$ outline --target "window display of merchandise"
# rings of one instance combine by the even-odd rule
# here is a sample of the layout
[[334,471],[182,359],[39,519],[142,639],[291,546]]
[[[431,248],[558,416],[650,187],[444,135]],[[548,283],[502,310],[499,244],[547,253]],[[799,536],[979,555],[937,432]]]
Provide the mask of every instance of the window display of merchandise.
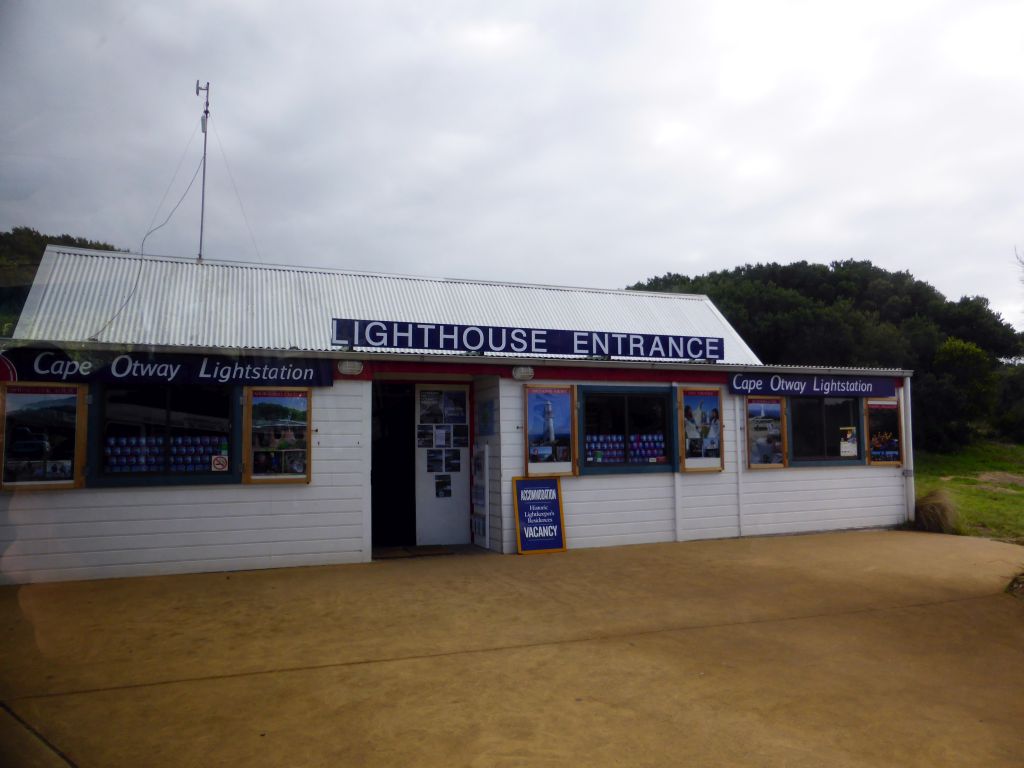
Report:
[[103,474],[111,476],[126,474],[169,474],[177,476],[228,472],[229,468],[231,421],[231,387],[201,386],[167,389],[155,386],[109,386],[102,391],[102,418],[104,425],[100,446],[103,455],[101,465]]
[[669,469],[669,458],[671,427],[672,395],[670,390],[632,391],[621,392],[582,387],[580,391],[583,401],[583,465],[597,468],[612,465]]
[[104,468],[107,473],[130,473],[153,472],[192,473],[213,471],[213,456],[229,457],[229,442],[227,434],[173,436],[166,439],[162,436],[107,437],[104,447]]
[[585,461],[589,463],[625,463],[625,437],[620,434],[588,434],[585,438]]
[[847,397],[806,397],[792,399],[790,403],[790,427],[792,435],[791,456],[793,460],[819,461],[824,460],[859,460],[861,455],[855,427],[860,421],[859,400]]
[[657,432],[648,434],[635,434],[630,436],[630,464],[643,464],[664,463],[668,461],[665,449],[665,436]]
[[667,462],[664,434],[659,433],[631,434],[627,443],[624,434],[604,434],[586,435],[585,440],[585,461],[589,463],[614,464],[650,464]]

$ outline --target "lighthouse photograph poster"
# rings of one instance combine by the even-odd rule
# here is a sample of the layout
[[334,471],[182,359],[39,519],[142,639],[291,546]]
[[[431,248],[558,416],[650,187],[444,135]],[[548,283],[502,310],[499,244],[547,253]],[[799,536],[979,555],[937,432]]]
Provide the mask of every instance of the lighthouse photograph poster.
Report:
[[572,474],[573,470],[572,454],[573,391],[571,386],[545,387],[527,385],[525,389],[527,470],[530,476]]
[[721,391],[716,388],[705,388],[697,389],[685,388],[680,391],[680,404],[679,411],[681,422],[680,434],[683,435],[682,454],[682,468],[686,471],[721,471],[724,467],[722,444],[722,418]]

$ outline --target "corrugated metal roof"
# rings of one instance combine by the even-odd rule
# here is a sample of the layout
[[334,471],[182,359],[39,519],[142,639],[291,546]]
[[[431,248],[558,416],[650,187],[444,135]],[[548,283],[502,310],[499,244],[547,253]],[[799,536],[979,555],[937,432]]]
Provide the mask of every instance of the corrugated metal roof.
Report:
[[724,337],[725,364],[760,365],[757,358],[706,296],[531,285],[376,274],[148,256],[48,246],[14,335],[17,340],[262,350],[333,351],[331,319],[336,318],[692,336]]

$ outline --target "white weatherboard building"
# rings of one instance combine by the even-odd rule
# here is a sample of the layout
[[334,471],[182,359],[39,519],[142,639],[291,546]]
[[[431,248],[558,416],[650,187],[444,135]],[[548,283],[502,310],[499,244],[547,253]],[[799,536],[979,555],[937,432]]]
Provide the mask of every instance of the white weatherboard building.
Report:
[[[706,297],[422,278],[165,258],[49,246],[16,329],[0,356],[0,393],[4,415],[0,493],[0,582],[13,583],[368,561],[396,546],[473,545],[501,553],[896,525],[909,519],[913,507],[909,371],[764,366]],[[561,498],[563,514],[544,521],[513,497],[513,478],[524,478],[522,500]],[[552,535],[558,546],[532,546],[530,537]]]

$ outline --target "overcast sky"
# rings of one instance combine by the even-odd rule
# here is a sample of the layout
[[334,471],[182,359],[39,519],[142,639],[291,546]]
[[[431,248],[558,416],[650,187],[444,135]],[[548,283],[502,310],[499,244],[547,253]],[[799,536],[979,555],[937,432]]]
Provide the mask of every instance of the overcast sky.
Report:
[[[160,3],[0,0],[0,230],[19,225],[102,240],[133,251],[181,197],[202,156],[196,78],[212,84],[204,255],[210,258],[442,276],[619,288],[670,271],[693,275],[748,263],[866,259],[889,270],[908,270],[952,298],[982,294],[1015,326],[1024,329],[1024,288],[1013,255],[1024,239],[1024,3],[972,1],[744,2],[261,2],[249,0]],[[199,180],[169,222],[146,242],[146,252],[190,257],[198,252]]]

